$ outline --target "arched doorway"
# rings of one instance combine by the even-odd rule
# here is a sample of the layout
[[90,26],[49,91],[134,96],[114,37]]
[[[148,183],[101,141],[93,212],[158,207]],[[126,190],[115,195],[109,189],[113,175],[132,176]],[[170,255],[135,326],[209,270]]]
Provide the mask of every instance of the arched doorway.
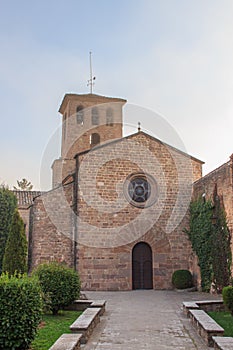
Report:
[[133,289],[153,289],[152,265],[152,252],[151,248],[148,244],[144,242],[140,242],[135,245],[132,252],[132,273]]

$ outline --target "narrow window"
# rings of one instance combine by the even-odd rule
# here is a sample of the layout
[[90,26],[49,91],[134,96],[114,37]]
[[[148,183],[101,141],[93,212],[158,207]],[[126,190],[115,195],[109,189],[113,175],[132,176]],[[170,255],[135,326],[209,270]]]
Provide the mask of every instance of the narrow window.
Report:
[[113,118],[113,112],[112,108],[108,108],[106,112],[106,125],[109,126],[113,126],[114,119]]
[[66,129],[67,117],[66,112],[63,117],[63,135],[65,141],[66,135]]
[[91,133],[90,142],[90,143],[92,147],[98,145],[100,142],[100,135],[97,133],[93,133],[92,135]]
[[83,106],[79,105],[76,110],[76,116],[77,124],[79,124],[83,125],[84,121],[84,111]]
[[92,125],[98,125],[99,123],[99,116],[97,107],[93,107],[92,110]]

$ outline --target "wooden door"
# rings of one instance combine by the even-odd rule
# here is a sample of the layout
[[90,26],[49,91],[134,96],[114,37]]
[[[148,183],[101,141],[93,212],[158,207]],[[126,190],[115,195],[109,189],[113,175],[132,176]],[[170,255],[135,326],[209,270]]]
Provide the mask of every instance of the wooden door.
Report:
[[144,242],[140,242],[135,245],[133,249],[132,256],[132,271],[133,289],[152,289],[153,287],[152,268],[152,252],[151,248],[148,244]]

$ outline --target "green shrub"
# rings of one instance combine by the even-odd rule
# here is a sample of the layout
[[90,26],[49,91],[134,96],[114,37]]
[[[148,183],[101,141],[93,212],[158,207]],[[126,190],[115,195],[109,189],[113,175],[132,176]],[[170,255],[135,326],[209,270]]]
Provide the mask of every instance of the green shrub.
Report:
[[2,186],[0,186],[0,275],[2,271],[2,263],[5,250],[5,246],[7,241],[11,226],[13,214],[17,206],[17,200],[14,194],[8,189]]
[[11,276],[3,273],[0,277],[0,323],[1,327],[0,336],[0,349],[11,350],[25,350],[29,348],[31,343],[35,337],[37,328],[41,318],[42,305],[41,290],[39,283],[37,279],[28,277],[25,275]]
[[188,270],[177,270],[173,273],[172,278],[172,284],[178,289],[182,289],[189,288],[193,286],[193,280],[191,272]]
[[22,274],[27,272],[27,242],[24,225],[23,221],[19,214],[18,210],[15,210],[12,221],[12,223],[5,249],[5,251],[3,259],[2,270],[9,273],[9,274],[13,275],[16,271]]
[[228,287],[224,287],[222,291],[223,301],[224,303],[227,307],[231,313],[233,317],[233,287],[231,286],[226,286]]
[[34,273],[39,278],[42,290],[46,298],[50,300],[50,307],[53,313],[53,314],[57,314],[59,310],[72,303],[75,299],[79,298],[80,290],[80,282],[78,274],[72,269],[67,267],[67,266],[52,262],[54,263],[43,264],[38,267]]

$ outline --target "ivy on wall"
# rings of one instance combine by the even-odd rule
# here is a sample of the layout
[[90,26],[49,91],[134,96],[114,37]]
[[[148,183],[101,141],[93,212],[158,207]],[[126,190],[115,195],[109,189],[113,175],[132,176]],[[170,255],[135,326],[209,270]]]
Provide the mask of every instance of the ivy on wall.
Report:
[[211,246],[211,237],[212,225],[211,221],[212,215],[212,205],[210,201],[203,202],[200,198],[199,200],[191,202],[190,207],[190,229],[186,231],[192,244],[193,249],[197,255],[201,274],[201,285],[203,291],[209,291],[211,286],[212,274],[212,260],[210,248]]
[[231,235],[229,230],[227,226],[226,214],[224,209],[221,205],[220,200],[215,190],[214,199],[214,206],[213,211],[214,217],[214,221],[212,237],[212,257],[213,281],[215,289],[217,292],[221,293],[224,286],[228,286],[231,281],[231,266],[232,262],[231,245]]
[[221,292],[223,287],[229,285],[231,276],[231,270],[230,272],[231,262],[230,233],[227,225],[225,212],[216,193],[214,195],[214,204],[209,200],[205,201],[201,198],[190,203],[190,229],[184,231],[187,233],[192,244],[193,249],[197,255],[199,263],[201,275],[201,286],[203,291],[208,292],[210,291],[211,286],[219,293]]

